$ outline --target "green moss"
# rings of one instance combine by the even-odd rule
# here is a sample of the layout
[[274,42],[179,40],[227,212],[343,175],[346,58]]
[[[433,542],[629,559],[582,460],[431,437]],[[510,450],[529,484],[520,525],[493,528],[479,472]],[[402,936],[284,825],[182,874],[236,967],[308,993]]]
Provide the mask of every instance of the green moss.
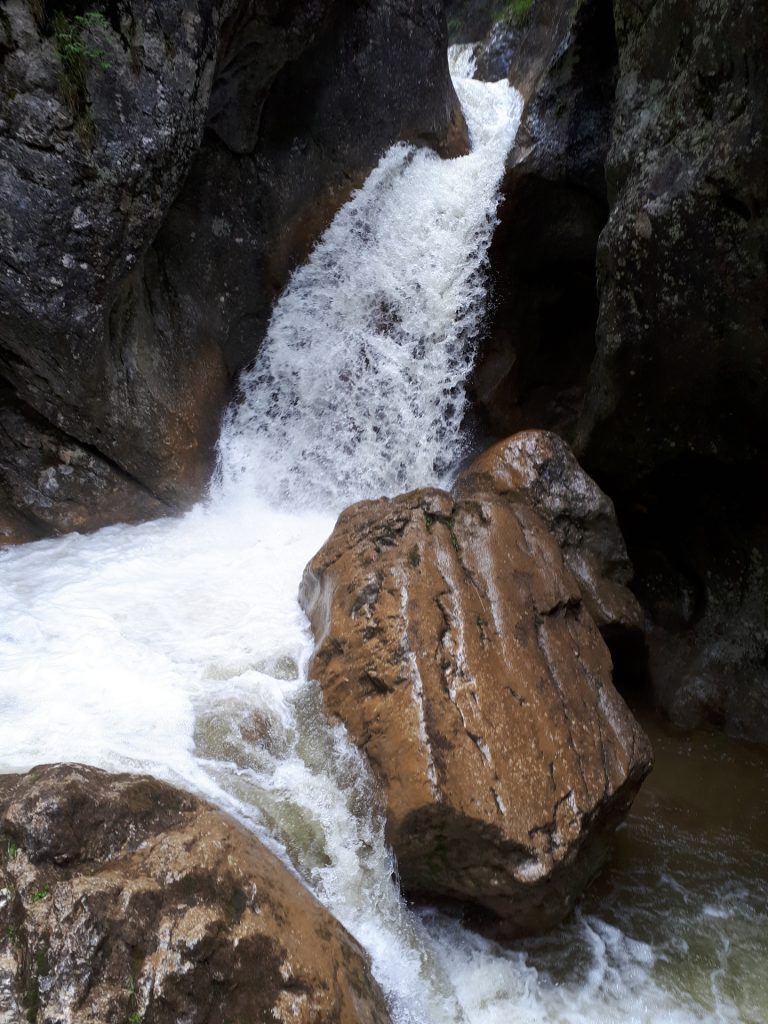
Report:
[[143,962],[143,952],[135,951],[132,956],[133,964],[133,973],[126,978],[125,986],[128,992],[128,1006],[129,1014],[127,1018],[127,1024],[141,1024],[143,1018],[143,1014],[138,1008],[138,999],[137,980],[140,969]]
[[496,21],[505,20],[517,25],[523,24],[528,18],[533,6],[534,0],[506,0],[504,7]]
[[467,38],[467,32],[471,24],[473,37],[481,37],[487,34],[493,26],[502,23],[518,26],[527,22],[535,0],[488,0],[484,3],[471,5],[465,0],[461,2],[453,1],[449,6],[448,29],[449,39]]
[[94,130],[93,120],[87,108],[87,71],[94,67],[103,72],[110,68],[104,49],[97,48],[90,43],[88,37],[109,30],[109,23],[101,13],[92,11],[70,17],[58,9],[50,16],[50,25],[61,62],[60,91],[64,101],[74,116],[77,128],[86,141],[92,141]]
[[23,1002],[27,1013],[27,1020],[33,1024],[36,1020],[40,1002],[40,997],[39,980],[36,976],[32,978],[26,991]]
[[24,997],[24,1003],[27,1014],[27,1019],[31,1022],[36,1022],[40,1005],[40,978],[51,972],[46,950],[39,950],[35,956],[33,972]]
[[44,901],[50,895],[50,888],[46,885],[33,893],[30,898],[30,902],[34,904]]
[[462,17],[454,15],[448,19],[448,28],[449,38],[455,37],[464,28],[464,20]]

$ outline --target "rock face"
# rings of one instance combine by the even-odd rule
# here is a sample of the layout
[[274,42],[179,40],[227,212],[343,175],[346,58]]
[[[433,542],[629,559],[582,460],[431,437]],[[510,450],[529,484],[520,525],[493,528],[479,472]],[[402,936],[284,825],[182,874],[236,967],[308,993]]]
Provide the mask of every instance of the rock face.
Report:
[[764,5],[752,0],[734,5],[721,0],[662,0],[637,4],[616,0],[615,11],[620,70],[607,171],[611,212],[597,252],[600,301],[596,353],[579,425],[577,448],[584,463],[617,499],[638,572],[638,591],[649,609],[652,680],[659,701],[679,724],[724,726],[730,732],[768,741],[768,592],[764,568],[768,556],[761,490],[768,463],[768,228],[768,90],[768,25]]
[[195,500],[208,480],[220,417],[234,374],[258,349],[273,299],[287,275],[388,145],[400,138],[455,154],[466,145],[466,130],[448,74],[444,14],[439,0],[389,0],[385,4],[233,0],[106,4],[6,1],[0,20],[0,417],[0,541],[157,515]]
[[384,1000],[371,976],[364,952],[273,855],[239,825],[204,802],[147,777],[112,775],[88,767],[59,765],[35,769],[27,775],[0,779],[0,880],[0,1016],[7,1022],[68,1020],[75,1024],[140,1021],[150,1024],[249,1022],[385,1024],[389,1019]]
[[403,888],[412,893],[473,904],[483,916],[482,926],[506,935],[538,932],[563,918],[602,860],[604,840],[621,819],[651,765],[648,743],[612,685],[610,656],[554,539],[532,509],[488,493],[455,501],[443,491],[421,490],[395,498],[360,503],[343,512],[329,541],[307,567],[300,594],[317,642],[309,673],[321,683],[328,709],[345,723],[354,741],[365,750],[385,793],[388,837],[397,855]]
[[499,21],[479,51],[478,76],[493,79],[507,76],[523,93],[525,104],[521,124],[502,187],[498,227],[490,252],[493,297],[492,312],[473,381],[474,396],[496,433],[508,434],[527,426],[547,427],[571,437],[594,350],[594,328],[597,312],[595,257],[598,237],[608,215],[604,169],[616,75],[616,54],[610,0],[535,0],[523,21]]
[[636,598],[628,588],[633,572],[611,500],[581,468],[565,442],[556,435],[545,431],[526,431],[496,444],[476,459],[459,477],[455,490],[458,495],[497,494],[509,502],[527,505],[537,513],[558,541],[565,565],[578,582],[585,606],[608,642],[618,634],[642,632],[642,613]]
[[768,531],[751,474],[717,473],[714,468],[710,477],[680,471],[678,479],[666,474],[646,483],[642,503],[636,499],[624,502],[624,522],[628,537],[634,540],[633,560],[637,572],[633,586],[646,611],[649,676],[654,700],[674,723],[683,728],[715,728],[752,741],[768,742]]
[[508,13],[509,4],[507,0],[445,0],[449,36],[451,43],[476,43],[487,36],[497,23],[506,21],[505,13]]
[[630,480],[666,464],[699,459],[741,466],[768,466],[768,451],[763,441],[768,425],[768,176],[764,173],[768,155],[768,94],[764,85],[768,68],[768,24],[762,3],[680,0],[636,4],[617,0],[615,17],[621,70],[607,171],[612,213],[599,245],[600,314],[597,332],[597,352],[580,426],[580,446],[591,462],[614,480]]

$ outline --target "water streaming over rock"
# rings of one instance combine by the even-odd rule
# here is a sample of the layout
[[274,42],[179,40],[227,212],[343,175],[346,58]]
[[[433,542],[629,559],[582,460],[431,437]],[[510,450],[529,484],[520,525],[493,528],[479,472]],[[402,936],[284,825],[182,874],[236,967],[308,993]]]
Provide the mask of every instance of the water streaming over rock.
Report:
[[[520,99],[505,82],[490,86],[457,77],[471,72],[471,52],[459,49],[452,64],[474,142],[471,155],[450,162],[404,145],[393,147],[336,220],[280,299],[259,358],[243,379],[241,397],[227,418],[221,440],[219,477],[211,499],[185,517],[29,545],[0,554],[0,770],[22,770],[42,761],[81,760],[109,768],[147,771],[197,790],[246,820],[287,860],[369,951],[398,1023],[419,1024],[505,1024],[509,1022],[759,1020],[768,1016],[766,984],[731,982],[752,962],[756,976],[767,955],[766,860],[749,846],[749,863],[723,861],[722,843],[707,851],[694,836],[665,829],[651,813],[629,825],[641,847],[646,829],[659,880],[631,863],[614,871],[611,891],[588,899],[574,919],[546,939],[503,950],[437,914],[408,909],[398,895],[376,796],[364,763],[340,729],[325,722],[317,688],[305,678],[310,643],[295,595],[303,566],[328,534],[338,509],[352,499],[445,480],[462,454],[463,388],[484,303],[483,265],[494,222],[496,191],[520,113]],[[699,846],[692,871],[681,870],[673,855],[679,843]],[[670,920],[658,914],[656,891],[667,886]],[[738,964],[729,945],[732,937],[745,951]]]

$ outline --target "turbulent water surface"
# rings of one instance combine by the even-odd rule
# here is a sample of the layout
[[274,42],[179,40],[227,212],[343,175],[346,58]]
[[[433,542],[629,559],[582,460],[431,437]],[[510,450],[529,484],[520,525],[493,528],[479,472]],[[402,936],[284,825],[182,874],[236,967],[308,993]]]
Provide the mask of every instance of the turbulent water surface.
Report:
[[[473,339],[484,309],[483,264],[494,223],[498,184],[520,115],[520,98],[506,83],[474,83],[467,51],[454,52],[453,71],[472,135],[473,153],[450,162],[404,145],[394,146],[337,218],[277,305],[264,347],[223,427],[218,480],[210,500],[185,517],[29,545],[0,554],[0,770],[23,770],[43,761],[79,760],[109,768],[147,771],[197,790],[246,820],[282,856],[368,949],[397,1021],[406,1024],[610,1021],[765,1021],[768,1017],[767,823],[760,789],[768,765],[764,756],[721,740],[683,741],[657,736],[660,764],[620,836],[615,869],[585,898],[577,915],[548,938],[501,949],[437,914],[406,908],[392,880],[393,867],[366,767],[341,730],[325,722],[316,687],[306,677],[309,637],[295,598],[303,567],[331,530],[335,514],[352,499],[446,481],[463,453],[464,382],[473,359]],[[744,813],[715,813],[713,806],[733,808],[736,786],[745,799]]]

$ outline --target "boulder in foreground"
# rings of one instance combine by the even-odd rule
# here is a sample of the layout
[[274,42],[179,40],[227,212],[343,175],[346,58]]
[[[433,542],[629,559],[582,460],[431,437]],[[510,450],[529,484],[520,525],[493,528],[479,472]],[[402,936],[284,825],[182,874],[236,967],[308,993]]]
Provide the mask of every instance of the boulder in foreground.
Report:
[[0,1021],[66,1021],[70,1024],[224,1024],[231,1021],[240,1024],[387,1024],[389,1016],[362,949],[273,855],[240,825],[201,800],[148,777],[110,774],[82,765],[52,765],[0,781]]
[[307,567],[300,594],[317,642],[309,673],[321,683],[328,710],[344,722],[355,742],[365,751],[385,793],[388,838],[396,853],[403,885],[408,893],[475,905],[484,929],[508,936],[541,931],[563,919],[603,860],[605,840],[624,815],[652,763],[648,741],[612,685],[610,656],[555,539],[530,507],[488,494],[456,500],[443,491],[425,489],[390,499],[362,502],[343,512],[330,539]]

